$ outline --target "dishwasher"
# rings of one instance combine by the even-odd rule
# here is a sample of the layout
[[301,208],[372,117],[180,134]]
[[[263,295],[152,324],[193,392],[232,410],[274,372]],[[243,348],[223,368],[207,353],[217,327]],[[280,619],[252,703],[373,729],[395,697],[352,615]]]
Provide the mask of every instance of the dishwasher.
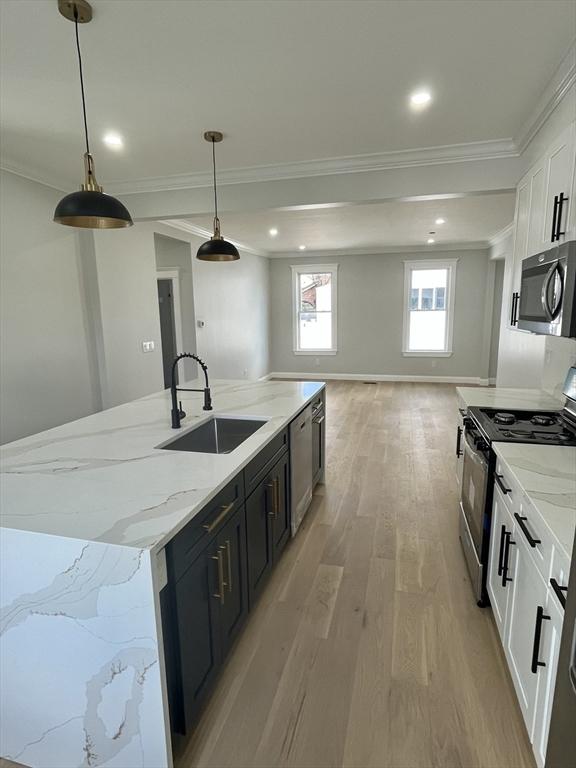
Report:
[[291,522],[292,536],[295,535],[307,511],[312,499],[312,408],[309,404],[290,425],[291,475]]

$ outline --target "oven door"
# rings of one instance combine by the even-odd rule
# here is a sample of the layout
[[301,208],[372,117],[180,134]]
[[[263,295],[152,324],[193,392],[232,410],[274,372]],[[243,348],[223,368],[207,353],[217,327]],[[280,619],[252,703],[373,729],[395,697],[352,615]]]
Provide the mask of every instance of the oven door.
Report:
[[566,263],[564,259],[558,258],[546,258],[542,254],[525,260],[522,265],[522,271],[518,323],[518,328],[531,331],[535,333],[560,336],[562,332],[562,316],[564,292]]
[[470,532],[475,550],[479,561],[482,562],[482,544],[485,509],[487,494],[489,474],[488,461],[482,452],[478,451],[475,446],[473,437],[467,429],[464,434],[464,452],[461,497],[462,507]]

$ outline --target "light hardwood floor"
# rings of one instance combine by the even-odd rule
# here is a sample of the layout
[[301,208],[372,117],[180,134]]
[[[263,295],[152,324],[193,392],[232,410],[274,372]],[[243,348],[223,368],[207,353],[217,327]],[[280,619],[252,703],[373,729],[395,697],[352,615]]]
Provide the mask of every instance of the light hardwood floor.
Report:
[[233,652],[178,768],[269,768],[273,766],[385,768],[533,768],[534,762],[490,612],[475,605],[458,539],[454,448],[457,400],[453,386],[417,384],[336,382],[327,387],[327,484],[319,488],[302,528],[287,549]]

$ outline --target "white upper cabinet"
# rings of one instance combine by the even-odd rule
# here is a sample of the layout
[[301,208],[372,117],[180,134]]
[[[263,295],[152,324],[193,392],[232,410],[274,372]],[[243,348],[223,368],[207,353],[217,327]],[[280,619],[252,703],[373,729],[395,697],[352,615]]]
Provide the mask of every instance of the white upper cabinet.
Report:
[[521,278],[522,262],[525,258],[546,250],[567,240],[576,239],[576,123],[571,123],[550,146],[545,154],[536,162],[519,182],[517,190],[513,248],[510,290],[504,301],[507,311],[507,323],[509,328],[516,328]]
[[573,122],[558,138],[550,148],[547,157],[546,212],[544,222],[544,229],[542,241],[545,248],[574,238],[574,233],[569,230],[573,218],[570,213],[570,209],[574,207],[574,202],[571,198],[574,179],[575,147],[575,126]]

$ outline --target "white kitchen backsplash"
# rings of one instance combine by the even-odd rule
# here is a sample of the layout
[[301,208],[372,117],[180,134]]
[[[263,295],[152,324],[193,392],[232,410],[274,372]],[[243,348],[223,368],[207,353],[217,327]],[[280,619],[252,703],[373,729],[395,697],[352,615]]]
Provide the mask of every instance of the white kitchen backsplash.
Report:
[[562,389],[567,372],[570,366],[576,365],[576,339],[559,338],[548,336],[546,339],[544,365],[542,376],[542,388],[547,392],[561,399],[562,399]]

